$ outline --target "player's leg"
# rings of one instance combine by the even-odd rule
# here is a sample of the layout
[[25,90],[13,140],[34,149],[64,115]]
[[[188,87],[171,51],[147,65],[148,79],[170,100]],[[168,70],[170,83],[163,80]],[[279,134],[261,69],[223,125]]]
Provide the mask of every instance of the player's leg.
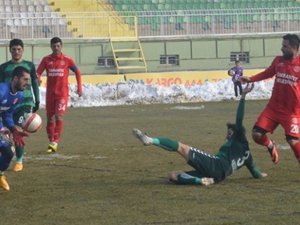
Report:
[[[195,149],[193,148],[192,148],[188,145],[182,143],[168,138],[162,137],[151,137],[147,135],[141,131],[135,128],[134,130],[133,128],[133,134],[145,145],[154,145],[164,149],[168,151],[172,151],[177,152],[188,162],[190,159],[190,149]],[[207,154],[203,152],[204,155],[210,155],[208,154]]]
[[300,164],[300,151],[299,132],[300,122],[300,118],[290,117],[289,118],[283,119],[282,123],[281,124],[283,127],[285,131],[286,139],[292,149],[297,160]]
[[62,132],[64,123],[64,115],[62,114],[56,114],[55,117],[55,123],[54,138],[54,143],[55,141],[58,145]]
[[234,82],[234,89],[235,97],[239,96],[238,95],[238,91],[237,89],[238,87],[237,82]]
[[46,128],[48,139],[50,143],[54,141],[54,137],[55,121],[55,99],[53,95],[49,94],[47,94],[46,97],[46,107],[47,123]]
[[171,171],[173,172],[169,173],[168,177],[170,181],[176,184],[180,184],[203,185],[207,186],[212,184],[214,183],[214,179],[212,178],[203,177],[196,171],[182,172],[184,171]]
[[259,117],[252,130],[252,137],[253,139],[256,143],[267,147],[269,153],[270,153],[272,161],[276,164],[279,162],[279,158],[275,143],[268,137],[266,133],[271,132],[275,130],[279,123],[275,120],[272,117],[272,113],[269,113],[269,110],[265,110]]
[[48,119],[47,126],[47,130],[48,136],[50,143],[49,143],[47,152],[49,153],[57,151],[59,142],[63,127],[63,117],[67,107],[68,102],[68,98],[66,97],[67,98],[59,97],[61,98],[50,97],[51,101],[49,99],[49,115],[47,110],[47,114]]
[[[158,137],[151,137],[145,134],[141,131],[137,129],[133,129],[133,134],[145,145],[154,145],[162,148],[168,151],[175,151],[179,153],[187,162],[190,165],[198,171],[203,171],[203,178],[212,178],[216,177],[218,181],[219,180],[223,180],[225,178],[222,168],[224,168],[224,165],[221,165],[221,160],[216,157],[191,147],[190,146],[171,139]],[[173,181],[175,179],[173,175]]]
[[168,151],[173,151],[177,152],[187,160],[188,160],[189,153],[189,146],[181,143],[177,141],[168,138],[160,137],[151,137],[145,134],[141,131],[137,129],[133,129],[133,134],[145,145],[154,145],[162,148]]
[[48,153],[55,152],[57,150],[57,146],[55,142],[54,141],[55,120],[55,115],[54,115],[52,110],[48,110],[47,113],[47,124],[46,129],[49,142],[49,143],[47,151]]
[[62,98],[56,99],[55,114],[55,123],[54,138],[54,142],[58,144],[62,133],[64,122],[64,115],[67,109],[68,99],[68,97],[66,97]]
[[287,136],[286,139],[292,149],[297,160],[300,165],[300,144],[299,139],[295,137]]
[[13,150],[11,146],[7,144],[0,146],[0,187],[6,191],[9,191],[10,189],[9,185],[6,179],[6,176],[4,175],[4,171],[6,171],[9,166],[10,163],[14,155],[14,154]]
[[[18,172],[22,171],[23,169],[23,159],[25,150],[24,146],[17,146],[15,147],[16,155],[16,162],[14,166],[13,171]],[[22,127],[22,124],[25,118],[25,114],[31,112],[31,108],[29,107],[21,107],[23,108],[18,108],[20,109],[16,111],[13,116],[14,117],[14,121],[15,125]]]
[[240,81],[237,81],[239,90],[239,94],[242,95],[243,90],[242,85]]

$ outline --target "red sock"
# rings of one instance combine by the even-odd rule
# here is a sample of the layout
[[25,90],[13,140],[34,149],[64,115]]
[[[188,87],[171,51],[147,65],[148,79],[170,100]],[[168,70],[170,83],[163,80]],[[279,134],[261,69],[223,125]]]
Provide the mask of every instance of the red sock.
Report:
[[268,147],[269,143],[271,142],[270,138],[266,135],[262,135],[260,138],[254,139],[255,142],[261,145]]
[[300,142],[297,142],[295,145],[291,146],[294,152],[294,154],[299,163],[300,163]]
[[56,120],[56,123],[54,135],[54,141],[58,143],[59,142],[63,127],[63,120]]
[[54,135],[55,125],[54,121],[52,122],[53,121],[49,121],[48,120],[46,129],[49,141],[52,142],[54,141]]

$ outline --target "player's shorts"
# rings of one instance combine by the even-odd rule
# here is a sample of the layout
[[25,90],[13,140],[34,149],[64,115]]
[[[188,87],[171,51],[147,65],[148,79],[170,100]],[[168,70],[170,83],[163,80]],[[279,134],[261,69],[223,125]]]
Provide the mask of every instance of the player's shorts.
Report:
[[257,126],[267,131],[272,133],[277,127],[280,124],[283,128],[285,132],[285,135],[294,137],[299,138],[299,134],[300,118],[299,116],[291,115],[284,115],[275,111],[270,109],[267,107],[260,115],[257,120],[255,124],[255,126]]
[[68,103],[68,96],[64,97],[65,96],[59,97],[47,95],[46,98],[46,108],[47,116],[58,115],[62,115],[66,112]]
[[190,147],[189,157],[188,164],[192,166],[197,171],[191,171],[185,172],[188,174],[192,176],[201,177],[209,177],[213,178],[217,181],[221,181],[225,179],[225,177],[231,173],[231,168],[229,163],[227,160],[211,155],[200,150],[192,147]]
[[15,125],[22,127],[22,124],[25,119],[25,114],[33,112],[32,111],[32,107],[28,107],[30,106],[26,107],[24,107],[18,108],[15,112],[14,111],[13,118]]

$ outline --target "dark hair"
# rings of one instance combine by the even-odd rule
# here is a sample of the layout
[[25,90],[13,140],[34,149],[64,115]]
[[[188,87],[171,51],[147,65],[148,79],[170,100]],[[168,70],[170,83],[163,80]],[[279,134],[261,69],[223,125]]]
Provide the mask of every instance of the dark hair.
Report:
[[51,46],[52,45],[56,43],[61,43],[62,45],[62,40],[58,37],[53,37],[50,41]]
[[24,44],[22,40],[20,39],[12,39],[9,44],[9,48],[12,48],[14,46],[22,46],[20,47],[24,48]]
[[18,77],[18,78],[22,77],[24,73],[29,73],[30,75],[30,71],[27,69],[21,66],[18,66],[13,70],[12,75],[12,80],[14,77]]
[[300,40],[298,36],[299,35],[293,34],[287,34],[283,36],[283,39],[289,41],[289,45],[298,50],[299,48]]
[[245,138],[246,136],[246,130],[243,125],[242,128],[238,130],[237,131],[236,124],[230,123],[225,124],[227,125],[227,129],[232,129],[234,133],[234,134],[237,138],[241,140]]

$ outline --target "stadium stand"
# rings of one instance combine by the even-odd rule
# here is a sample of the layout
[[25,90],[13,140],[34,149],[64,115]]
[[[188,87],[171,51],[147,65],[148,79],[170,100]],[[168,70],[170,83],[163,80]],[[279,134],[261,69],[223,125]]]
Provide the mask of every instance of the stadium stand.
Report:
[[41,38],[57,35],[66,38],[92,38],[108,38],[112,36],[136,36],[136,32],[140,37],[192,36],[223,35],[230,34],[282,32],[297,31],[299,26],[300,2],[292,0],[92,0],[88,1],[80,0],[0,0],[0,39],[7,39],[20,36],[24,39]]
[[67,25],[64,20],[51,10],[47,2],[48,1],[28,0],[0,0],[0,19],[2,30],[0,34],[0,39],[8,39],[17,37],[21,37],[24,39],[36,37],[39,38],[45,38],[49,37],[53,33],[60,34],[64,36],[69,37],[73,35],[67,31]]
[[292,0],[213,0],[215,1],[209,0],[147,0],[108,0],[108,3],[113,5],[117,11],[146,11],[153,10],[151,11],[160,10],[189,10],[212,9],[229,9],[252,8],[274,8],[291,7],[295,7],[299,6],[299,2]]

